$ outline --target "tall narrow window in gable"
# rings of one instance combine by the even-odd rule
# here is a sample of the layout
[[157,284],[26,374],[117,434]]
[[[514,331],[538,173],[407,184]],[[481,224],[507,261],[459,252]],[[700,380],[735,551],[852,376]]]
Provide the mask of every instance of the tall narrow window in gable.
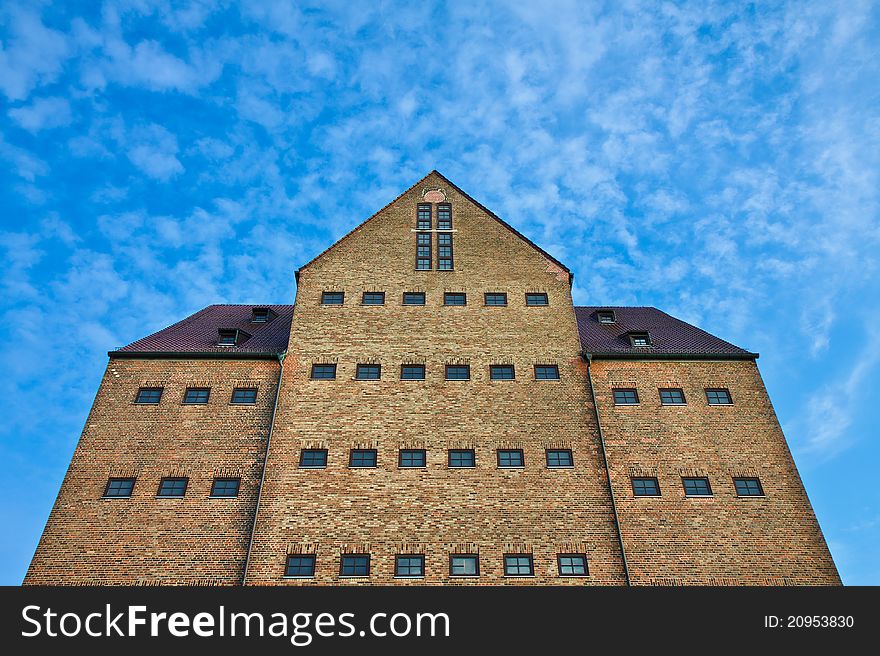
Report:
[[430,271],[432,267],[432,237],[430,232],[420,232],[416,234],[417,242],[417,247],[416,270],[426,270]]
[[451,205],[444,203],[438,205],[437,216],[437,230],[452,230],[452,218]]
[[432,230],[432,206],[429,204],[419,204],[417,210],[417,230]]
[[438,233],[438,270],[444,271],[453,270],[453,254],[452,233]]

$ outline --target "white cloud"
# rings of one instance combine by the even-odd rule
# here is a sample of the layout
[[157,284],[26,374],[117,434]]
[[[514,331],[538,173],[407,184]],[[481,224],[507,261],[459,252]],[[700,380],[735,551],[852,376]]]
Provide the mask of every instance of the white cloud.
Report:
[[72,120],[70,105],[67,99],[58,97],[37,98],[29,105],[11,109],[7,114],[23,128],[33,133],[46,129],[61,127],[68,125]]
[[0,43],[0,89],[9,100],[24,100],[34,88],[52,82],[58,78],[70,50],[67,38],[63,33],[46,27],[42,22],[39,11],[34,6],[28,7],[22,3],[10,3],[0,10],[0,27],[5,27],[6,36]]
[[177,158],[178,146],[176,137],[164,127],[156,124],[136,128],[130,133],[127,154],[130,161],[139,169],[152,178],[164,182],[184,172],[184,167]]

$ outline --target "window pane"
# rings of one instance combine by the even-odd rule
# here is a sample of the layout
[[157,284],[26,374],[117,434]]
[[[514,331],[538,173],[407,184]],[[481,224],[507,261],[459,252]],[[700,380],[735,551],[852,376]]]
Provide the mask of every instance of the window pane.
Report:
[[383,305],[385,301],[385,296],[384,292],[366,292],[363,294],[362,303],[365,305]]
[[614,389],[613,392],[614,403],[617,405],[627,405],[638,404],[639,402],[637,390],[633,389]]
[[470,369],[469,365],[447,365],[446,370],[446,380],[470,380]]
[[413,556],[397,556],[395,560],[395,576],[404,577],[419,577],[424,576],[424,556],[419,555]]
[[757,478],[736,478],[734,480],[736,491],[739,496],[763,496],[763,491],[759,481]]
[[520,467],[524,466],[524,456],[522,450],[498,450],[498,467]]
[[548,467],[573,467],[573,458],[571,450],[547,450],[546,454]]
[[584,576],[588,574],[586,556],[577,554],[566,554],[558,556],[559,572],[560,576]]
[[633,491],[635,496],[660,496],[659,484],[656,478],[633,478],[632,483]]
[[184,404],[205,404],[209,401],[210,388],[188,388],[185,393],[184,400]]
[[558,365],[535,365],[535,380],[558,380],[559,376]]
[[732,400],[728,389],[722,388],[717,389],[706,389],[707,400],[710,405],[721,405],[732,404]]
[[507,555],[504,557],[505,571],[505,576],[529,576],[533,574],[532,556]]
[[440,230],[448,230],[452,229],[452,222],[451,205],[446,204],[438,205],[437,216],[437,228]]
[[513,365],[490,365],[490,378],[493,380],[511,380],[515,379],[515,371]]
[[234,389],[231,401],[234,404],[256,404],[257,389],[253,388],[237,388]]
[[507,306],[507,293],[485,293],[485,305],[490,306]]
[[180,497],[184,496],[187,487],[188,479],[186,478],[163,478],[160,483],[158,494],[161,497]]
[[667,389],[660,389],[659,391],[661,403],[665,405],[685,405],[685,400],[683,390],[675,388],[669,388]]
[[444,304],[448,306],[461,306],[466,305],[466,294],[460,293],[444,293]]
[[311,378],[317,380],[330,380],[336,378],[336,364],[314,364],[312,367]]
[[425,305],[425,294],[412,292],[413,293],[404,293],[403,305]]
[[527,293],[526,296],[526,300],[527,306],[544,306],[548,305],[548,297],[546,293]]
[[136,398],[136,403],[141,404],[157,404],[160,402],[163,390],[160,386],[155,388],[140,388]]
[[474,450],[466,449],[455,449],[449,451],[449,460],[448,458],[449,467],[453,468],[458,467],[475,467],[475,454]]
[[350,454],[350,459],[349,466],[353,468],[366,467],[375,467],[377,462],[377,454],[376,450],[368,449],[353,449]]
[[104,497],[126,498],[131,496],[133,488],[136,479],[130,478],[110,478],[105,489]]
[[369,576],[369,555],[343,555],[341,563],[341,576]]
[[712,494],[708,478],[698,477],[693,478],[683,478],[683,484],[686,496],[709,496]]
[[419,204],[417,208],[417,229],[430,230],[432,226],[432,209],[430,204]]
[[321,468],[326,467],[327,461],[327,449],[303,449],[301,453],[300,463],[300,467],[305,468]]
[[403,365],[401,368],[401,380],[425,380],[425,365]]
[[314,577],[316,556],[312,555],[290,555],[287,559],[285,574],[286,576],[301,577]]
[[637,347],[646,347],[651,345],[650,339],[648,335],[643,333],[634,333],[630,335],[631,345]]
[[322,292],[322,305],[342,305],[344,302],[344,292]]
[[450,576],[477,576],[479,571],[478,568],[478,556],[474,555],[453,555],[450,561]]
[[240,484],[240,479],[236,478],[216,478],[213,483],[211,493],[211,497],[237,497],[238,495]]
[[376,365],[358,364],[357,369],[356,378],[359,380],[378,380],[381,376],[381,365]]
[[602,311],[597,313],[599,323],[606,324],[611,324],[615,323],[615,318],[614,313],[609,311],[607,312]]
[[426,451],[422,449],[401,449],[399,455],[399,464],[400,468],[415,467],[421,468],[426,466]]

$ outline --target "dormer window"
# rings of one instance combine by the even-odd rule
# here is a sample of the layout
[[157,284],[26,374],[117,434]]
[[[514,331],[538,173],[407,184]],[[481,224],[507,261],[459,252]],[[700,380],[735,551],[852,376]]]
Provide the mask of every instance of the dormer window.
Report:
[[603,324],[612,324],[616,321],[614,312],[610,310],[601,310],[597,312],[598,323]]
[[272,310],[266,307],[254,307],[252,310],[251,323],[267,323],[273,319],[276,315]]
[[648,347],[652,346],[651,340],[649,334],[645,332],[635,332],[629,334],[629,338],[632,346],[635,347]]
[[244,331],[237,329],[220,329],[219,328],[217,346],[235,346],[239,345],[248,339],[250,335]]

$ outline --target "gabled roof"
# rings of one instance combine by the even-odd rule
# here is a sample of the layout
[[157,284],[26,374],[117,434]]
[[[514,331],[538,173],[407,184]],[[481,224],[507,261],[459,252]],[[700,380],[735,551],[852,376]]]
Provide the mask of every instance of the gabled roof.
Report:
[[[575,309],[582,350],[597,359],[683,358],[704,359],[755,359],[759,354],[749,352],[688,323],[675,318],[653,307],[582,306]],[[651,343],[648,347],[634,347],[629,338],[630,333],[648,333]],[[614,311],[615,323],[600,323],[596,313],[601,310]]]
[[[119,349],[109,352],[110,358],[159,357],[169,357],[173,355],[213,358],[273,358],[287,350],[293,309],[293,305],[211,305],[179,322]],[[217,346],[218,330],[238,330],[251,335],[242,344],[235,346]],[[269,308],[277,315],[266,323],[252,322],[252,313],[254,308]]]
[[562,263],[479,202],[435,169],[400,194],[394,199],[334,243],[311,260],[295,271],[297,282],[301,272],[340,244],[412,190],[422,184],[433,175],[439,178],[483,211],[489,216],[540,253],[549,260],[569,274],[569,279],[573,282],[573,275],[570,269]]

